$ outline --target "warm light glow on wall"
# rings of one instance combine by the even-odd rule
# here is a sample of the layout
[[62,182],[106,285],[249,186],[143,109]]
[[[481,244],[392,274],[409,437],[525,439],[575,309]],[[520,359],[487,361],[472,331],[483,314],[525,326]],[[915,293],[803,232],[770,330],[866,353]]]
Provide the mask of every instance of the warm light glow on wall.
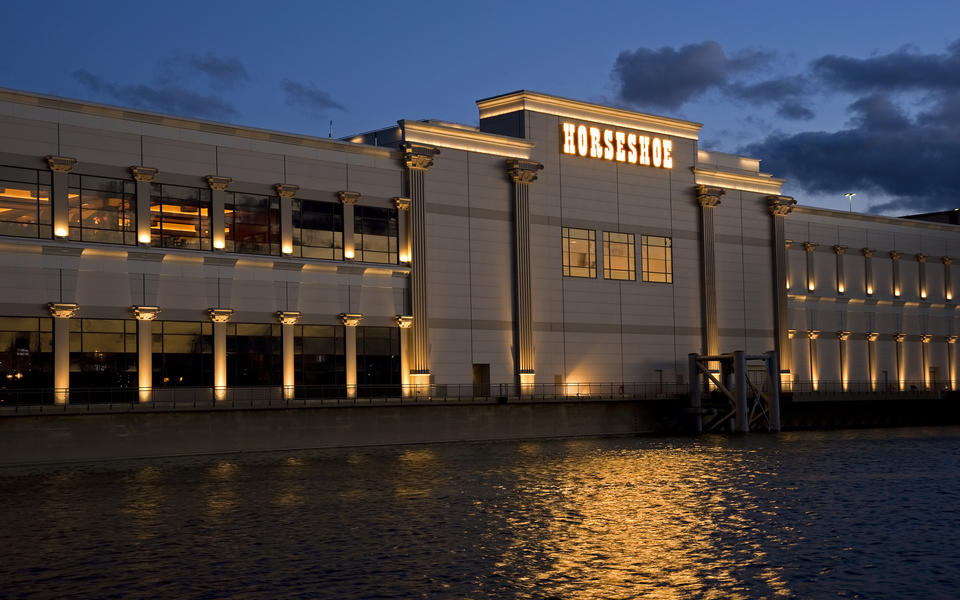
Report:
[[839,284],[838,285],[838,293],[840,294],[844,294],[845,289],[843,284],[841,283]]
[[225,247],[225,241],[223,237],[214,237],[213,243],[213,247],[216,249],[224,249]]
[[815,286],[813,282],[811,281],[809,282],[808,283],[808,291],[812,292],[815,291]]
[[901,293],[899,288],[895,288],[894,290],[894,294],[897,298],[898,297],[902,294]]
[[401,253],[399,256],[399,261],[402,263],[409,263],[410,261],[410,257],[405,253]]
[[921,290],[920,294],[921,298],[925,299],[927,296],[926,290]]
[[143,244],[147,244],[151,243],[151,237],[149,233],[141,233],[138,237],[138,241]]
[[282,253],[285,254],[292,254],[293,252],[293,248],[292,244],[287,243],[289,244],[284,244],[282,247]]
[[562,126],[562,153],[624,163],[667,169],[673,169],[672,140],[629,133],[620,130],[587,126],[564,122]]
[[55,236],[58,237],[64,238],[68,237],[68,229],[63,227],[58,227],[55,231]]
[[873,286],[868,284],[866,288],[866,294],[868,295],[872,295],[873,293]]
[[355,255],[354,250],[352,249],[345,249],[344,253],[344,257],[347,259],[353,259]]

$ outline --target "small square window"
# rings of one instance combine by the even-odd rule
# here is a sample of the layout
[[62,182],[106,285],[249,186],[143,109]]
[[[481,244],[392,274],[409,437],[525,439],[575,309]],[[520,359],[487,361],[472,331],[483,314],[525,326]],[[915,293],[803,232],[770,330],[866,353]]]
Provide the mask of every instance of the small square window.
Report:
[[563,276],[596,278],[596,264],[595,231],[590,230],[562,227],[563,257]]
[[647,282],[672,283],[672,239],[667,237],[642,235],[641,240],[642,266],[642,281]]
[[626,233],[603,232],[604,266],[604,278],[608,279],[632,281],[636,280],[635,257],[635,242],[634,235]]

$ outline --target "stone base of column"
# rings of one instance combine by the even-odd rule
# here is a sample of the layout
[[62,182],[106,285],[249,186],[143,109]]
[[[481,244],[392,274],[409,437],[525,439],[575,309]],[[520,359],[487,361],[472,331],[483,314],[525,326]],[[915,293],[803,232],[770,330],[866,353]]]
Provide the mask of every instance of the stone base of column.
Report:
[[430,371],[411,371],[409,378],[410,382],[409,389],[409,396],[430,396]]

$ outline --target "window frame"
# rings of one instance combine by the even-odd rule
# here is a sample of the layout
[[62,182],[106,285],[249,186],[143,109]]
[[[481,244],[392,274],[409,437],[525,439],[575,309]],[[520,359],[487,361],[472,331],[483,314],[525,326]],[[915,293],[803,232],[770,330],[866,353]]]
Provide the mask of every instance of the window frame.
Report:
[[[641,234],[641,276],[643,282],[652,283],[673,284],[672,237]],[[664,248],[664,258],[652,259],[658,262],[664,262],[665,271],[654,271],[650,269],[649,248]],[[665,244],[650,244],[649,240],[663,240]],[[662,275],[664,279],[652,279],[650,275]]]
[[[606,280],[621,281],[636,281],[636,247],[635,234],[631,233],[602,231],[603,255],[603,277]],[[627,260],[627,269],[613,268],[611,259],[612,255],[611,251],[614,245],[619,246],[624,246],[628,249],[628,253],[624,256]],[[612,236],[624,236],[627,241],[613,241]],[[616,276],[617,273],[622,273],[626,276]]]
[[[596,231],[592,229],[586,229],[562,226],[561,231],[562,255],[562,273],[564,277],[569,277],[595,279],[597,274]],[[573,254],[570,248],[571,240],[582,240],[586,241],[588,245],[588,251],[584,254],[588,257],[587,266],[575,266],[571,264],[571,258]],[[571,237],[570,232],[585,232],[587,237]],[[587,274],[574,273],[573,269],[586,269]]]

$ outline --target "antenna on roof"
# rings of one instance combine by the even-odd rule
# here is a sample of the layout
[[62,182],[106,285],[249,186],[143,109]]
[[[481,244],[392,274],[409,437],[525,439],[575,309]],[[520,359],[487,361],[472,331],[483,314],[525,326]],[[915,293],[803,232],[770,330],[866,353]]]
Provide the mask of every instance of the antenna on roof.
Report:
[[329,128],[328,137],[331,138],[333,137],[333,121],[332,118],[329,122]]

